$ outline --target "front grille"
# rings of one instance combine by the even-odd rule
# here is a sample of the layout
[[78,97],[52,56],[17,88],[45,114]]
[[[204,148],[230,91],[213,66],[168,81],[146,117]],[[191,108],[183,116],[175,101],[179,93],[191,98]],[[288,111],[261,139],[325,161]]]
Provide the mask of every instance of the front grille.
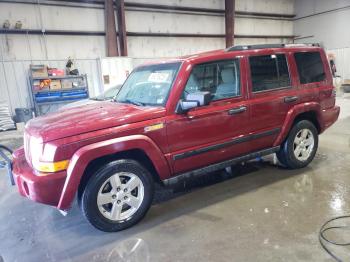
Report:
[[30,146],[30,135],[25,132],[24,133],[24,145],[25,157],[28,164],[31,165],[31,161]]

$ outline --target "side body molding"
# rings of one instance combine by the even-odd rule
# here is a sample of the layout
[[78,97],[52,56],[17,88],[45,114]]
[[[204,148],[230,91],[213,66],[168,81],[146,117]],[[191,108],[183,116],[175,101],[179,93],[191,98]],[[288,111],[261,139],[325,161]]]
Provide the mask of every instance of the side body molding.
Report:
[[316,102],[307,102],[307,103],[295,105],[294,107],[289,110],[287,114],[280,133],[275,142],[273,146],[277,146],[281,144],[288,135],[289,131],[291,128],[293,123],[297,116],[305,112],[309,112],[311,111],[316,113],[317,119],[321,127],[321,131],[323,129],[322,124],[320,113],[320,104]]
[[128,150],[136,149],[143,150],[152,162],[159,175],[161,180],[166,179],[170,177],[170,172],[168,164],[163,154],[156,144],[149,137],[142,135],[133,135],[131,136],[123,137],[99,142],[85,146],[76,151],[71,160],[67,170],[67,176],[63,190],[57,208],[63,210],[69,209],[78,189],[80,181],[88,164],[93,160],[101,157],[109,155]]

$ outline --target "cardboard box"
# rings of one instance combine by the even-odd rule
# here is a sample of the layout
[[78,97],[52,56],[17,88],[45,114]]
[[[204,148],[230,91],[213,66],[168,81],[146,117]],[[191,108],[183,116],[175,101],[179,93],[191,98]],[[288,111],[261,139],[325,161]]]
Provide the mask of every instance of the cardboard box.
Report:
[[48,77],[48,70],[46,65],[30,65],[30,68],[32,75],[33,78],[43,78]]
[[344,85],[350,85],[350,79],[345,79],[343,82]]
[[61,80],[61,83],[62,89],[69,89],[73,88],[73,85],[71,80]]
[[52,80],[50,84],[50,90],[57,90],[61,89],[61,81],[59,80]]
[[61,69],[54,68],[50,68],[49,70],[48,68],[48,75],[51,76],[64,76],[65,74],[65,70]]

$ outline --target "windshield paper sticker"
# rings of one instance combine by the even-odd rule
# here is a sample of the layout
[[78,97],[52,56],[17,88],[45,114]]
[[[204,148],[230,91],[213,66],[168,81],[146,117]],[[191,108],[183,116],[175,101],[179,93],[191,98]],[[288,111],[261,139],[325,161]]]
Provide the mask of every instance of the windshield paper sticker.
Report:
[[169,73],[165,72],[153,72],[153,74],[152,72],[148,78],[148,81],[153,82],[162,83],[167,82],[167,81],[169,77]]

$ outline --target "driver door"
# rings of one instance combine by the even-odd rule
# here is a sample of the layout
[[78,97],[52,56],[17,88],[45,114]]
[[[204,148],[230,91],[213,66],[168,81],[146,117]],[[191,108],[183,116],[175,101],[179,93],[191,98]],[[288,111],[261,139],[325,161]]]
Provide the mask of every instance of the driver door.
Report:
[[245,84],[242,80],[241,67],[241,59],[231,59],[212,62],[204,64],[195,65],[188,80],[181,98],[185,100],[187,93],[204,92],[210,92],[212,96],[212,100],[209,105],[194,108],[183,114],[176,114],[173,119],[167,122],[167,131],[170,153],[170,161],[174,173],[180,173],[195,169],[228,159],[241,153],[244,148],[241,143],[236,143],[240,136],[244,135],[248,129],[249,109],[246,103],[246,99]]

